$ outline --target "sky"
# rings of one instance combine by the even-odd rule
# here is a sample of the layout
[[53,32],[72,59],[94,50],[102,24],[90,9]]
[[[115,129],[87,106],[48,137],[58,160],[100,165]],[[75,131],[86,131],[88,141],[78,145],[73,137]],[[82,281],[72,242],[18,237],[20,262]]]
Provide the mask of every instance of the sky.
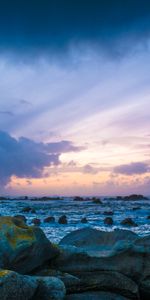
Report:
[[89,196],[94,195],[127,195],[133,193],[138,193],[150,195],[150,4],[149,0],[75,0],[29,0],[15,1],[1,0],[0,5],[0,193],[7,195],[62,195],[66,196],[81,195]]

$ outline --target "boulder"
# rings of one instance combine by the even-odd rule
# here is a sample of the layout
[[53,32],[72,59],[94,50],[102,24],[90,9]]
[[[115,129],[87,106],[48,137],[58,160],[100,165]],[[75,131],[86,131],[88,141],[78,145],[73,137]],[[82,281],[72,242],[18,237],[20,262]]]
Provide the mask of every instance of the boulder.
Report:
[[58,221],[59,224],[67,224],[68,223],[66,215],[64,215],[60,217]]
[[93,203],[96,204],[103,204],[101,200],[101,199],[93,197],[92,200]]
[[23,274],[27,274],[31,272],[36,268],[40,266],[45,262],[55,257],[59,252],[58,248],[53,245],[46,237],[42,230],[40,228],[33,226],[27,226],[21,219],[12,217],[0,217],[0,267],[6,269],[10,269],[16,271]]
[[114,247],[117,242],[124,241],[133,241],[137,239],[138,235],[128,230],[121,230],[119,229],[109,232],[102,231],[88,227],[76,230],[68,234],[61,240],[59,244],[62,245],[70,245],[83,248],[108,247]]
[[127,299],[127,298],[120,295],[118,295],[114,293],[111,293],[102,291],[100,292],[87,292],[75,294],[67,295],[65,299],[66,300],[129,300],[131,299]]
[[125,218],[122,222],[121,220],[121,225],[125,225],[134,227],[139,226],[131,219],[133,218]]
[[110,217],[106,217],[104,220],[104,224],[107,225],[111,225],[109,226],[113,225],[113,219]]
[[137,285],[134,281],[122,274],[118,272],[110,271],[96,271],[94,272],[86,272],[79,274],[78,274],[80,281],[78,285],[76,283],[76,292],[93,291],[105,291],[114,292],[123,296],[127,297],[127,298],[136,300],[140,299],[139,296],[139,290]]
[[36,279],[32,277],[28,276],[24,276],[12,271],[6,270],[0,270],[0,299],[3,300],[28,300],[32,299],[33,296],[38,286],[38,283]]
[[33,300],[60,300],[64,299],[66,292],[65,287],[63,283],[60,279],[53,277],[36,277],[37,283],[38,283],[38,287],[34,296],[32,299]]

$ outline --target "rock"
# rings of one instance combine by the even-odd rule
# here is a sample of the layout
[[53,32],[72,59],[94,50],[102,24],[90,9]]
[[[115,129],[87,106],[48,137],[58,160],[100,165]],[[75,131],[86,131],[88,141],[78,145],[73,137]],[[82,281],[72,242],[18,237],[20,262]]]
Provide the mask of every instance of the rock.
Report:
[[12,217],[0,217],[0,267],[6,269],[10,269],[16,271],[23,274],[27,274],[32,272],[36,268],[55,257],[59,252],[58,248],[54,246],[46,237],[42,230],[40,228],[33,226],[27,226],[22,220]]
[[52,216],[48,217],[47,216],[44,220],[45,223],[50,223],[55,222],[55,218]]
[[135,201],[142,200],[148,200],[148,198],[140,194],[131,194],[131,195],[123,197],[123,200]]
[[100,247],[104,248],[105,247],[114,247],[117,242],[124,241],[133,241],[137,239],[138,235],[128,230],[121,230],[119,229],[109,232],[102,231],[88,227],[80,229],[79,229],[72,232],[68,234],[61,240],[59,244],[62,245],[70,245],[83,248],[96,248]]
[[128,299],[120,295],[118,295],[114,293],[111,293],[102,291],[100,292],[87,292],[75,294],[67,295],[65,299],[66,300],[131,300],[129,299]]
[[75,196],[73,200],[76,201],[84,201],[84,198],[82,197],[76,196],[76,198]]
[[32,219],[32,223],[37,226],[39,226],[41,224],[41,220],[37,218],[33,218],[35,219]]
[[30,212],[33,214],[37,213],[36,212],[36,211],[33,207]]
[[113,225],[113,219],[110,217],[106,217],[104,220],[104,224],[107,225]]
[[148,217],[147,215],[147,219],[150,220],[150,214]]
[[60,217],[58,221],[59,224],[67,224],[67,222],[68,224],[66,215],[64,215]]
[[3,300],[28,300],[32,299],[33,296],[38,286],[38,282],[33,277],[29,276],[24,276],[12,271],[4,270],[0,270],[0,299]]
[[38,288],[32,300],[60,300],[64,299],[66,292],[65,287],[63,283],[60,279],[53,277],[36,277],[38,284]]
[[78,275],[80,280],[80,284],[76,285],[76,292],[80,292],[97,290],[99,291],[103,290],[111,292],[115,292],[130,299],[138,300],[139,298],[139,290],[137,285],[134,281],[122,274],[118,272],[110,271],[101,271],[97,272],[85,272]]
[[88,222],[86,217],[85,217],[81,219],[81,223],[87,223]]
[[130,218],[125,218],[122,222],[121,220],[121,225],[133,226],[134,227],[139,226]]
[[133,211],[139,210],[142,209],[138,206],[134,207],[133,206]]
[[56,277],[63,281],[64,284],[66,289],[67,293],[72,293],[76,292],[80,284],[80,279],[68,273],[64,273],[57,270],[45,268],[46,269],[36,270],[34,274],[34,275],[39,276],[49,276]]
[[23,222],[26,223],[27,221],[26,217],[23,215],[16,215],[13,217],[19,219]]
[[30,212],[32,208],[28,206],[26,207],[25,207],[20,211],[24,213],[29,213]]
[[114,212],[112,211],[104,211],[104,215],[114,215]]
[[93,197],[92,200],[93,203],[96,204],[102,204],[102,203],[101,199]]

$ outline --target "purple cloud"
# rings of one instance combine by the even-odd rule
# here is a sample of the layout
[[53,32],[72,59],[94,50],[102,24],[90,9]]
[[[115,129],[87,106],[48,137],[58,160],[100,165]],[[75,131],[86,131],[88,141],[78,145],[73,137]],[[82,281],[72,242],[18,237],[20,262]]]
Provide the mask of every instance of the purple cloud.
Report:
[[115,167],[114,170],[114,172],[119,174],[130,175],[143,174],[149,172],[150,170],[149,164],[148,164],[144,162],[135,162],[133,163],[120,165]]
[[10,180],[11,176],[15,176],[23,178],[23,177],[32,178],[37,178],[42,177],[44,168],[52,165],[56,165],[60,164],[59,156],[63,153],[71,151],[80,151],[80,147],[76,147],[69,141],[62,141],[55,143],[38,143],[32,140],[23,137],[16,139],[5,132],[0,131],[0,185],[5,186]]

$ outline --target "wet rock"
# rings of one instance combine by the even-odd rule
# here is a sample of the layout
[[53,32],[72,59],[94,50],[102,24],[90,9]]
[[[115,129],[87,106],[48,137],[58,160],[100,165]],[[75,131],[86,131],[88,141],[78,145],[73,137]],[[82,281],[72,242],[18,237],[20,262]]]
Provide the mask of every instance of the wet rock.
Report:
[[87,223],[88,221],[86,217],[85,217],[81,219],[81,223]]
[[41,224],[41,220],[37,218],[33,218],[35,219],[32,219],[32,223],[37,226],[39,226]]
[[129,300],[131,299],[127,299],[127,298],[120,295],[116,295],[118,294],[102,291],[100,292],[87,292],[75,294],[73,294],[66,296],[65,300]]
[[111,225],[109,226],[113,225],[113,219],[110,217],[106,217],[104,220],[104,224],[107,225]]
[[55,217],[51,216],[47,217],[44,219],[45,224],[46,223],[51,223],[55,222]]
[[48,300],[52,299],[53,300],[60,300],[64,299],[66,292],[64,284],[60,279],[53,277],[36,277],[38,284],[38,288],[32,300]]
[[60,217],[58,221],[59,224],[67,224],[68,223],[66,215],[64,215]]
[[139,226],[131,219],[133,218],[125,218],[122,222],[121,220],[121,225],[133,226],[134,227]]
[[59,252],[58,248],[54,246],[46,237],[42,230],[40,228],[33,226],[27,226],[22,220],[12,217],[0,217],[0,267],[6,269],[10,269],[18,272],[23,274],[27,274],[31,272],[36,268],[40,266],[45,262],[55,257]]
[[7,299],[14,300],[28,300],[32,299],[33,296],[36,291],[38,284],[37,280],[32,277],[28,276],[24,276],[12,271],[4,270],[0,270],[0,299],[3,300],[9,300]]
[[147,215],[147,219],[150,220],[150,214],[148,217]]

